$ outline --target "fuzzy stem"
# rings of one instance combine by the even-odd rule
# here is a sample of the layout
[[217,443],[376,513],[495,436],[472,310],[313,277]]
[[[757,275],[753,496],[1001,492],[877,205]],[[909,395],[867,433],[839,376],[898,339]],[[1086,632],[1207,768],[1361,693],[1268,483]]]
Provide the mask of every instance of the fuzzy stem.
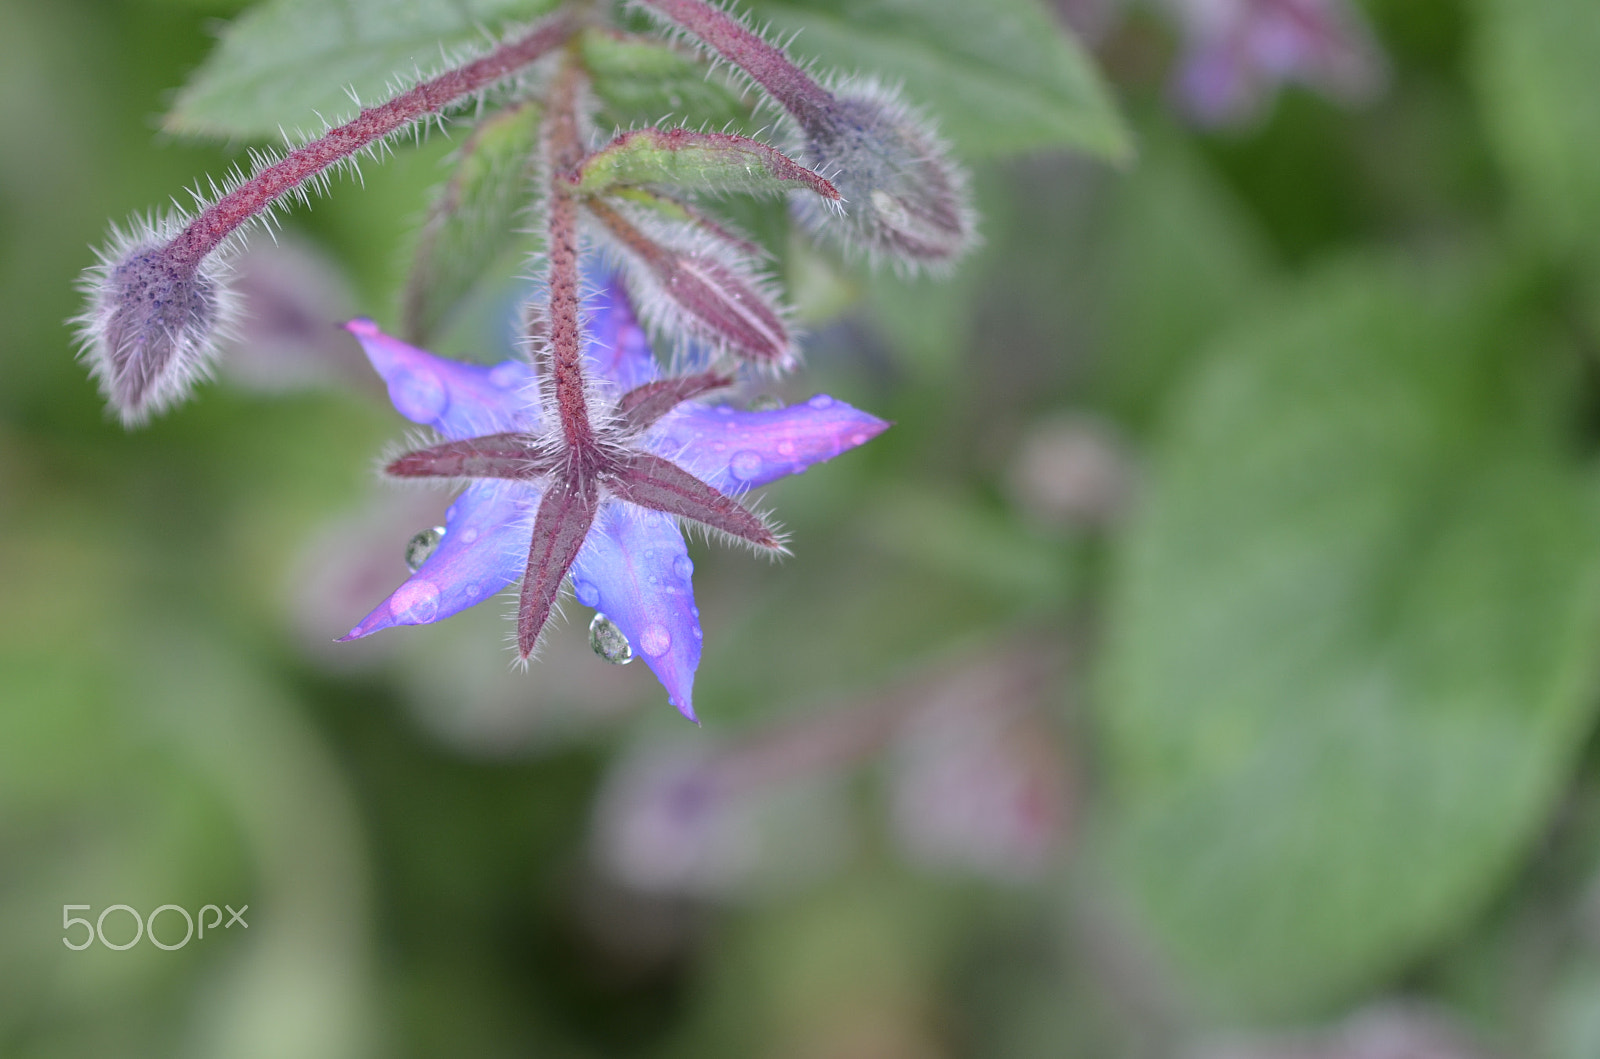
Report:
[[573,179],[586,154],[578,123],[578,95],[584,75],[576,56],[571,54],[550,86],[544,137],[549,187],[546,244],[549,262],[548,289],[550,373],[564,437],[571,453],[593,449],[595,439],[587,407],[582,360],[582,337],[580,324],[578,201]]
[[778,49],[744,26],[738,20],[704,0],[641,0],[644,4],[695,36],[730,62],[742,69],[794,117],[809,135],[827,126],[834,97]]
[[241,226],[287,192],[331,166],[408,125],[494,83],[537,60],[567,40],[573,30],[569,19],[558,16],[479,58],[421,84],[379,106],[361,111],[358,117],[294,151],[258,173],[203,211],[168,245],[172,260],[181,267],[194,269]]

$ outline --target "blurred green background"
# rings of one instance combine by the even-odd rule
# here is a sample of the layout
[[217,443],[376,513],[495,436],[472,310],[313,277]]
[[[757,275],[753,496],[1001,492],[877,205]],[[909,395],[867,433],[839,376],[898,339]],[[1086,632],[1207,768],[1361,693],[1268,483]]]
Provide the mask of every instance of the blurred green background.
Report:
[[[1600,13],[1589,0],[1372,0],[1363,7],[1390,68],[1370,103],[1351,109],[1299,88],[1279,95],[1257,122],[1214,132],[1176,116],[1169,78],[1183,48],[1161,8],[1001,5],[1093,28],[1096,60],[1132,130],[1136,153],[1120,165],[1088,159],[1071,143],[1105,150],[1083,127],[940,113],[972,166],[986,242],[947,282],[868,276],[802,244],[771,211],[740,216],[782,250],[779,262],[811,331],[807,369],[768,391],[798,398],[823,389],[897,423],[860,452],[766,491],[796,555],[778,566],[692,540],[707,645],[696,689],[703,729],[691,729],[644,670],[594,658],[570,605],[567,622],[527,674],[510,671],[505,601],[369,641],[331,643],[405,576],[402,549],[449,496],[385,489],[373,464],[407,428],[330,321],[358,313],[393,321],[409,243],[451,144],[438,135],[256,236],[246,276],[261,313],[220,377],[192,401],[135,433],[113,424],[72,350],[77,277],[110,223],[168,202],[243,158],[243,146],[180,140],[158,131],[175,90],[209,52],[231,0],[14,0],[0,6],[0,1055],[1003,1057],[1600,1057]],[[879,1],[842,32],[838,3],[766,2],[757,12],[916,85],[920,58],[896,42],[953,22],[953,4]],[[63,946],[62,910],[248,904],[247,926],[167,950]],[[509,286],[484,292],[441,348],[495,359]],[[100,929],[119,945],[135,934],[129,911],[112,910]],[[182,916],[167,912],[158,937],[175,942]]]

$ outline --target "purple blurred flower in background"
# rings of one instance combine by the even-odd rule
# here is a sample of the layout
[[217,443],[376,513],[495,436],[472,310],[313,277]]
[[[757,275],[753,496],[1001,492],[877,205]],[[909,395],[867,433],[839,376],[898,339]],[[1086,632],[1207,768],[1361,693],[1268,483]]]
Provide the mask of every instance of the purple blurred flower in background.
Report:
[[1347,0],[1167,0],[1184,28],[1185,52],[1176,87],[1183,104],[1195,119],[1207,125],[1240,124],[1258,116],[1279,85],[1292,82],[1304,84],[1343,102],[1356,103],[1370,98],[1380,91],[1387,76],[1384,60],[1366,25]]
[[[447,513],[443,537],[414,574],[345,636],[352,640],[395,625],[432,623],[488,598],[525,575],[537,524],[552,552],[571,551],[565,566],[551,560],[550,602],[568,572],[577,601],[606,615],[663,683],[672,704],[693,721],[692,686],[702,639],[690,579],[693,568],[675,514],[759,544],[766,525],[729,496],[803,470],[873,438],[889,424],[825,395],[769,412],[700,404],[691,399],[733,380],[713,373],[663,378],[623,289],[611,279],[588,301],[585,358],[592,389],[589,404],[601,410],[592,428],[605,439],[604,466],[575,469],[552,424],[558,414],[532,365],[514,360],[487,367],[441,358],[384,334],[368,319],[349,323],[402,415],[437,430],[447,442],[405,454],[388,465],[391,476],[465,478],[469,484]],[[542,499],[557,487],[586,518],[548,524]]]

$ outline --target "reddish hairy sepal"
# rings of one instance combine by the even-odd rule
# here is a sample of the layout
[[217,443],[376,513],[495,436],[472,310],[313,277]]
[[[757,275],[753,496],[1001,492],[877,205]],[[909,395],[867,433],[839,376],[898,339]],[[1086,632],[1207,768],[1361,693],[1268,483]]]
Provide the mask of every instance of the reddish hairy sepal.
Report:
[[447,442],[409,452],[391,461],[383,470],[387,475],[400,478],[435,477],[493,478],[523,481],[536,481],[553,472],[558,462],[558,455],[539,439],[526,434],[503,433]]
[[660,332],[697,337],[741,359],[782,371],[797,359],[796,342],[786,320],[787,313],[750,265],[725,247],[703,238],[695,248],[678,248],[635,224],[610,202],[592,198],[584,203],[611,239],[628,274],[641,311]]
[[623,395],[619,402],[618,411],[627,426],[640,431],[647,428],[681,403],[715,390],[731,386],[735,381],[733,376],[715,372],[707,372],[684,376],[677,376],[661,379],[639,386]]
[[526,659],[532,654],[557,599],[564,579],[582,547],[598,510],[598,492],[594,480],[586,476],[559,480],[553,483],[542,499],[533,528],[528,560],[520,595],[518,619],[518,645],[520,658]]
[[648,128],[624,132],[604,147],[586,157],[573,179],[578,191],[591,196],[620,186],[662,184],[686,191],[780,193],[789,190],[810,190],[828,201],[837,201],[841,194],[831,182],[762,141],[726,133],[701,132],[683,128],[662,129]]
[[607,490],[619,499],[643,507],[686,518],[768,550],[781,550],[783,543],[761,518],[732,499],[669,461],[647,453],[633,453],[616,463],[604,482]]

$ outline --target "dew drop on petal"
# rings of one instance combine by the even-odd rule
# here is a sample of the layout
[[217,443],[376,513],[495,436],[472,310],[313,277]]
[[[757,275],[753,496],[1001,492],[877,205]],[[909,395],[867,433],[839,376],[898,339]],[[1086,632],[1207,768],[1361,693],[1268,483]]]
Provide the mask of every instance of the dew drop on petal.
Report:
[[420,531],[409,539],[405,548],[404,557],[408,569],[413,573],[417,572],[438,547],[447,531],[441,525]]
[[818,394],[809,399],[807,403],[812,409],[826,409],[832,407],[834,403],[833,397],[823,394]]
[[691,577],[695,566],[689,556],[685,555],[680,555],[674,559],[673,564],[674,572],[681,578],[686,581]]
[[786,457],[793,456],[796,450],[794,441],[790,439],[784,439],[777,444],[777,450],[779,454]]
[[631,662],[634,656],[627,637],[618,626],[603,614],[597,612],[592,619],[589,628],[589,643],[595,654],[607,662],[617,665],[625,665]]
[[463,530],[461,539],[465,543],[470,544],[475,542],[479,536],[479,530],[473,527],[469,527]]
[[573,590],[579,602],[585,606],[594,607],[598,605],[600,596],[597,586],[588,581],[575,579],[573,583]]
[[402,624],[425,624],[434,620],[438,611],[439,589],[431,582],[414,580],[402,585],[391,598],[390,607],[396,621]]
[[424,368],[408,370],[392,380],[389,388],[392,401],[396,409],[408,418],[421,422],[431,422],[437,419],[445,409],[448,402],[448,395],[442,383],[433,372]]
[[869,436],[863,432],[852,434],[849,440],[850,446],[857,447],[863,445],[869,440]]
[[784,406],[782,400],[775,396],[768,394],[761,394],[751,400],[748,406],[748,410],[754,412],[770,411],[780,409]]
[[502,363],[491,369],[488,375],[489,381],[498,388],[507,389],[514,387],[521,381],[523,374],[521,365],[510,361]]
[[731,457],[729,467],[732,474],[742,480],[751,480],[759,476],[763,467],[763,460],[760,454],[752,450],[740,450]]
[[640,635],[639,647],[643,653],[652,657],[658,657],[666,653],[672,642],[671,634],[663,625],[652,623],[645,626]]

